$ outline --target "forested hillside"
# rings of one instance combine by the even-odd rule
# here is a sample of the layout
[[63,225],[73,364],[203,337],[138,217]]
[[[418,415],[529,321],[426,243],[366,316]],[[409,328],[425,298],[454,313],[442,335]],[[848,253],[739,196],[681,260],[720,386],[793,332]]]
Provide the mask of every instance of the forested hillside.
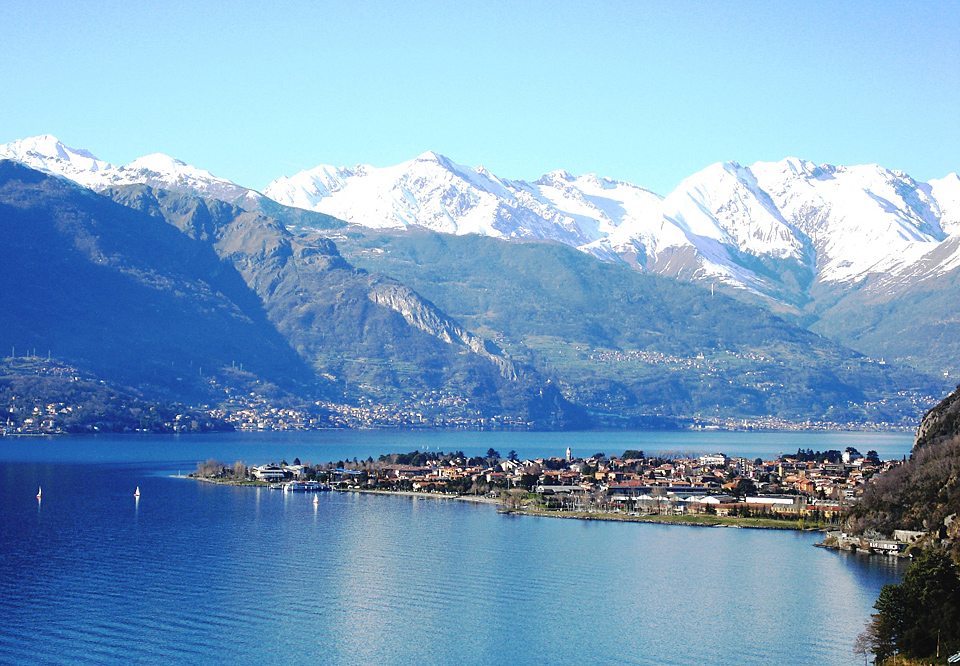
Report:
[[850,527],[856,531],[875,530],[889,535],[896,529],[931,531],[933,539],[943,539],[944,543],[956,556],[960,556],[960,521],[956,520],[960,511],[960,393],[960,387],[925,415],[918,430],[916,441],[909,459],[903,464],[875,478],[867,486],[862,501],[853,511]]

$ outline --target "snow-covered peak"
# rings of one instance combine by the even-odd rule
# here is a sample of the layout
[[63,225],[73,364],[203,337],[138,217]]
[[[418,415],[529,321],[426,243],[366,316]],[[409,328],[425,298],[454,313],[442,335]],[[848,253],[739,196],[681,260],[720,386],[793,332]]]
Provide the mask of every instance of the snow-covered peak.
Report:
[[211,185],[241,187],[231,181],[215,176],[208,171],[190,165],[185,162],[162,153],[154,153],[136,159],[124,166],[117,168],[130,182],[145,182],[140,174],[150,174],[159,186],[162,181],[171,184],[175,182],[190,183],[199,186],[207,187]]
[[281,203],[323,212],[359,224],[380,228],[415,226],[451,233],[479,233],[499,237],[521,237],[551,239],[579,246],[603,237],[626,221],[650,217],[660,198],[645,189],[594,175],[575,177],[563,170],[550,173],[533,183],[502,179],[483,166],[471,169],[431,150],[414,159],[391,167],[376,168],[368,166],[349,168],[322,165],[288,178],[277,179],[265,189],[265,194]]
[[495,212],[502,200],[512,201],[514,197],[505,184],[487,170],[465,167],[436,152],[428,151],[413,159],[394,166],[380,168],[362,164],[352,168],[323,165],[274,181],[263,192],[280,203],[325,213],[356,223],[379,228],[418,226],[450,233],[479,233],[496,236],[511,236],[515,230],[498,227]]
[[431,162],[439,164],[444,164],[448,162],[447,158],[439,153],[431,150],[428,150],[416,157],[413,161],[418,162]]
[[15,160],[35,169],[70,180],[97,191],[120,185],[141,184],[211,197],[233,202],[245,196],[250,191],[226,179],[217,177],[205,170],[194,167],[182,161],[160,153],[156,153],[139,158],[123,166],[115,166],[99,159],[86,150],[67,147],[52,135],[47,134],[0,145],[0,157]]
[[575,180],[573,176],[567,171],[563,169],[558,169],[544,174],[540,179],[536,181],[536,184],[541,185],[554,185],[563,182],[569,183]]
[[161,153],[154,153],[136,159],[124,166],[116,168],[105,174],[104,186],[110,186],[136,184],[145,184],[155,187],[179,191],[183,191],[233,202],[246,195],[250,191],[226,179],[215,176],[208,171],[192,166],[180,160]]
[[930,189],[930,196],[937,202],[940,213],[940,226],[944,233],[952,236],[960,234],[960,177],[954,172],[943,178],[931,180],[927,183]]
[[0,145],[0,157],[17,161],[42,172],[66,178],[88,187],[98,181],[98,174],[113,168],[110,163],[100,160],[87,150],[67,147],[54,136],[49,133],[35,137],[23,139]]
[[75,160],[81,163],[85,160],[101,165],[108,164],[97,159],[93,154],[86,150],[67,147],[54,136],[50,134],[46,134],[35,137],[21,140],[6,145],[17,150],[42,156],[55,157],[66,160]]
[[688,237],[708,238],[752,255],[799,260],[803,259],[803,248],[793,229],[760,186],[751,170],[735,162],[714,163],[684,180],[663,202],[663,216],[683,230]]
[[[184,162],[180,160],[161,153],[154,153],[136,159],[124,166],[124,168],[129,170],[142,169],[153,171],[159,173],[173,173],[190,167]],[[213,176],[208,172],[195,169],[195,171],[204,173],[212,178]]]
[[784,218],[811,241],[817,253],[817,272],[820,280],[836,282],[855,281],[870,273],[894,270],[917,255],[926,244],[938,242],[943,239],[938,209],[927,188],[922,187],[908,176],[873,164],[846,167],[805,163],[799,170],[794,159],[774,163],[759,162],[750,167],[760,187],[769,195]]

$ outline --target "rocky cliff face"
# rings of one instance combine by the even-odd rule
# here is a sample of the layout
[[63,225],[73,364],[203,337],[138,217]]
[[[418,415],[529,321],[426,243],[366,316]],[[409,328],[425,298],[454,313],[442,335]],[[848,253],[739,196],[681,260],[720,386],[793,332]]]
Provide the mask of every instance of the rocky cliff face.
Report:
[[955,557],[960,556],[960,541],[957,537],[960,523],[956,518],[960,513],[960,387],[924,416],[918,429],[914,447],[910,457],[904,464],[893,468],[870,480],[864,492],[862,500],[854,509],[848,522],[848,528],[858,532],[873,530],[889,535],[898,529],[928,531],[928,542],[939,543],[952,551]]
[[368,293],[368,298],[375,303],[389,308],[401,314],[409,324],[452,345],[460,345],[495,364],[503,377],[510,380],[516,380],[518,376],[516,365],[504,357],[495,345],[467,331],[454,321],[445,316],[438,308],[408,287],[391,281],[385,281],[374,285]]
[[960,386],[941,402],[926,413],[918,428],[914,446],[914,451],[929,445],[935,444],[960,437]]

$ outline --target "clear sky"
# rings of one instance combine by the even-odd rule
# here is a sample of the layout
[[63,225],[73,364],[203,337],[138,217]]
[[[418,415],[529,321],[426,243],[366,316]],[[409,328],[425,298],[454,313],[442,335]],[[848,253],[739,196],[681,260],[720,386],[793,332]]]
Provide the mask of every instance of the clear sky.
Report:
[[163,152],[257,190],[275,178],[320,164],[388,166],[433,149],[466,166],[484,165],[502,177],[532,179],[557,168],[627,180],[666,194],[683,178],[716,161],[735,160],[745,164],[791,156],[836,164],[880,163],[926,181],[960,169],[960,2],[841,2],[837,0],[796,2],[590,2],[498,0],[200,2],[121,0],[5,0],[0,6],[0,143],[48,132],[117,165],[151,152]]

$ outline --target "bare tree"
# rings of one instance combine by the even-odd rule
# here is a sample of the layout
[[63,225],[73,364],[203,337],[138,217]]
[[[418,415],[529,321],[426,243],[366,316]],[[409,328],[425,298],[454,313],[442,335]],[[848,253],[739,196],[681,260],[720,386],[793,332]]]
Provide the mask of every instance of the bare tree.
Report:
[[241,461],[236,461],[232,467],[232,473],[234,477],[239,479],[243,479],[247,478],[248,470],[247,466]]
[[196,476],[207,477],[211,477],[216,478],[222,476],[227,466],[223,463],[211,458],[204,462],[198,464],[196,472]]

